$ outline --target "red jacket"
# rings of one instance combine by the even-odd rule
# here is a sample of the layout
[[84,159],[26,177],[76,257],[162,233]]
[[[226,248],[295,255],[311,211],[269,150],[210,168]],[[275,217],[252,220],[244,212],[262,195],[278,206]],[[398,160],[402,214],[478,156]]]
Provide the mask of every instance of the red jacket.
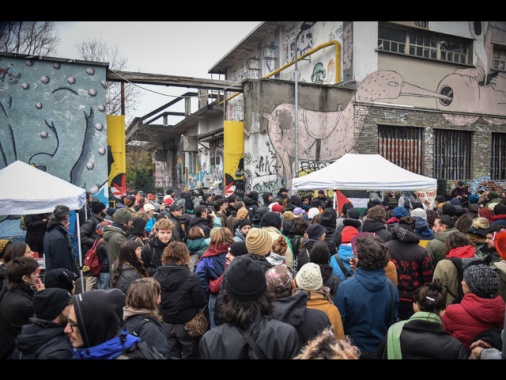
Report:
[[490,299],[482,298],[472,293],[469,293],[464,295],[460,304],[452,304],[447,306],[446,311],[442,317],[443,328],[462,342],[467,351],[470,344],[476,335],[494,326],[502,328],[504,323],[505,307],[505,302],[500,296]]

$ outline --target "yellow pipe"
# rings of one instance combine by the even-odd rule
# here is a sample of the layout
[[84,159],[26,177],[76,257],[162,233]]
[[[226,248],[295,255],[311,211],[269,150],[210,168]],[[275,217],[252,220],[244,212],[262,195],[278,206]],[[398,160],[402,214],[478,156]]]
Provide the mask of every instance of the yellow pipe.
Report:
[[[340,82],[340,44],[337,40],[334,40],[321,44],[304,54],[297,58],[297,62],[302,59],[303,59],[312,54],[326,47],[334,45],[335,47],[335,72],[336,84]],[[272,72],[268,75],[261,79],[266,79],[295,64],[295,60],[290,62]],[[223,101],[226,102],[242,93],[238,92]],[[219,106],[223,104],[223,102],[218,102]]]

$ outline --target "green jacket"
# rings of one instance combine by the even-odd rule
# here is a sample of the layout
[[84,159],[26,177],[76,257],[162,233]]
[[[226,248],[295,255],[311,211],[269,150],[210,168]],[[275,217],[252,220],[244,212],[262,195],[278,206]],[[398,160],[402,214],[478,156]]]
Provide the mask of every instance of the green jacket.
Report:
[[434,239],[430,240],[427,244],[426,249],[431,257],[435,269],[438,262],[446,257],[444,250],[445,242],[450,233],[459,231],[455,228],[450,228],[446,230],[438,232],[435,236]]
[[112,265],[117,259],[119,255],[120,246],[123,242],[127,240],[127,234],[124,230],[119,227],[112,225],[103,228],[103,236],[106,243],[106,249],[109,263]]

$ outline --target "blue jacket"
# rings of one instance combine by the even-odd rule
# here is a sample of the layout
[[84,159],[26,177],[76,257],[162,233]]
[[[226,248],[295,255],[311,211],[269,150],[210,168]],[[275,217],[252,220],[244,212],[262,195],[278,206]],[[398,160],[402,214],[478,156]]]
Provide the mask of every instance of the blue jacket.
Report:
[[397,308],[399,301],[399,297],[396,286],[386,276],[384,268],[369,270],[358,267],[353,277],[341,283],[338,288],[335,299],[342,319],[345,334],[351,336],[355,345],[360,349],[362,354],[376,353],[392,321],[391,308],[392,302],[388,283],[392,288],[394,322],[397,318]]
[[[353,255],[351,244],[346,244],[342,243],[339,247],[338,254],[345,267],[350,273],[352,272],[350,264],[350,259]],[[347,278],[341,269],[334,255],[332,254],[330,264],[333,269],[333,274],[338,277],[344,282]]]

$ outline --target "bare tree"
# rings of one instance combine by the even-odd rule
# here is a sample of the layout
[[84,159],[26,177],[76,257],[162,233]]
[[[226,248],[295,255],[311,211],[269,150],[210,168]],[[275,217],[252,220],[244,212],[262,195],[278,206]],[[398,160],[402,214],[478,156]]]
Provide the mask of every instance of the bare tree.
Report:
[[[88,61],[103,62],[108,62],[110,70],[124,71],[127,67],[127,59],[120,56],[118,47],[110,47],[100,39],[93,38],[77,42],[74,46],[74,51],[78,54],[81,59]],[[121,84],[118,82],[107,82],[106,101],[107,113],[111,115],[121,115]],[[127,116],[127,126],[133,114],[137,109],[140,97],[140,89],[134,85],[126,83],[124,87],[125,109]]]
[[47,56],[56,52],[61,39],[56,33],[54,22],[44,21],[8,21],[6,22],[0,22],[0,51],[21,54],[40,56]]

